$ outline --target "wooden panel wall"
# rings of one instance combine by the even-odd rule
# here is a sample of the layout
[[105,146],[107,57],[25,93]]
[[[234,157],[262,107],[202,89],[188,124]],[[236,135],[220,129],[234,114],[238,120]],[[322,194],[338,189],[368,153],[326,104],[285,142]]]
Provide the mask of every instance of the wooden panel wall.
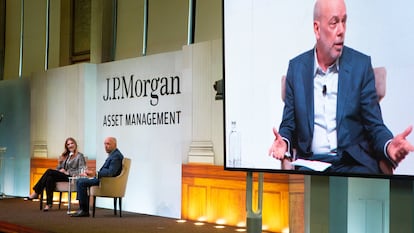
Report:
[[305,232],[305,212],[304,214],[305,206],[305,201],[304,194],[305,190],[304,179],[304,175],[289,175],[289,202],[290,208],[289,206],[290,211],[289,218],[290,228],[290,232]]
[[[192,220],[202,220],[207,222],[214,223],[219,220],[224,221],[226,225],[241,226],[245,225],[246,217],[246,172],[232,171],[225,171],[222,166],[218,166],[197,164],[187,164],[182,166],[182,218]],[[304,204],[303,195],[304,188],[303,176],[298,176],[283,174],[275,174],[265,173],[264,178],[262,220],[263,229],[274,232],[281,232],[286,229],[290,228],[292,232],[303,232],[303,216]],[[257,182],[255,182],[254,189],[253,205],[257,207]],[[257,181],[257,174],[254,174],[254,179]]]

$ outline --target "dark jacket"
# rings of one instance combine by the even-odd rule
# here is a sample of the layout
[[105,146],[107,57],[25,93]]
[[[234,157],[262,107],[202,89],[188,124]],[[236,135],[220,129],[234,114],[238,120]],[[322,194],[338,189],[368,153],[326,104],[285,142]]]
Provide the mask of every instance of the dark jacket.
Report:
[[[337,106],[336,120],[337,140],[337,149],[339,154],[347,153],[360,163],[369,168],[373,173],[378,172],[378,160],[386,158],[384,147],[387,141],[394,137],[388,128],[384,125],[379,104],[375,86],[375,80],[370,57],[348,47],[344,47],[339,63]],[[290,61],[286,79],[286,96],[282,122],[280,126],[279,133],[291,142],[292,146],[296,148],[298,157],[305,159],[313,154],[311,150],[314,125],[314,48],[298,56]]]
[[115,150],[111,152],[105,162],[101,168],[98,172],[98,178],[103,177],[114,177],[120,174],[120,173],[122,169],[122,161],[124,157],[121,152],[117,149],[115,149]]

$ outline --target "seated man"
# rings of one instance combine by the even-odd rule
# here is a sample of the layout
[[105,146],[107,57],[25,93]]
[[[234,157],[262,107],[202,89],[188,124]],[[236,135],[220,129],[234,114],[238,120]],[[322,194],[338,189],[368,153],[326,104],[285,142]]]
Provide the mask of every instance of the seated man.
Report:
[[[89,203],[88,188],[92,186],[98,186],[100,182],[100,177],[114,177],[120,174],[122,169],[122,164],[123,156],[121,152],[117,148],[117,143],[116,138],[112,137],[107,137],[104,142],[105,150],[108,153],[108,157],[103,165],[94,178],[90,179],[81,179],[77,180],[77,200],[79,200],[79,211],[72,215],[72,217],[89,217]],[[94,176],[93,171],[87,170],[84,175],[89,176]]]
[[[344,0],[317,0],[314,7],[314,19],[313,26],[316,42],[314,48],[292,59],[289,63],[286,81],[285,103],[282,120],[279,130],[274,129],[275,139],[269,151],[269,155],[280,160],[290,156],[291,149],[295,147],[298,159],[326,162],[331,166],[322,171],[331,172],[369,174],[390,173],[414,148],[406,139],[412,130],[412,126],[408,127],[404,132],[394,137],[383,121],[375,87],[375,81],[370,57],[344,45],[347,17],[346,7]],[[302,165],[298,170],[305,171],[314,170]]]

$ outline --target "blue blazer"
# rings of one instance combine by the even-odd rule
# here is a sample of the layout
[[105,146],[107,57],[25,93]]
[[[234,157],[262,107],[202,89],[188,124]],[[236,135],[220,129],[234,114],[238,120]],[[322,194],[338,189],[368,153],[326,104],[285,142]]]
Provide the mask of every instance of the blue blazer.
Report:
[[[336,121],[337,129],[338,154],[347,153],[360,163],[363,164],[375,173],[379,173],[378,160],[386,158],[384,146],[393,136],[389,129],[384,125],[375,87],[375,80],[370,57],[348,47],[344,47],[339,62],[338,89]],[[298,158],[306,158],[313,155],[311,150],[314,124],[314,48],[290,60],[286,79],[286,95],[282,121],[278,132],[296,149]]]
[[122,169],[122,161],[124,157],[123,156],[121,152],[117,149],[116,149],[110,153],[105,161],[105,162],[98,172],[98,178],[103,177],[114,177],[120,174]]

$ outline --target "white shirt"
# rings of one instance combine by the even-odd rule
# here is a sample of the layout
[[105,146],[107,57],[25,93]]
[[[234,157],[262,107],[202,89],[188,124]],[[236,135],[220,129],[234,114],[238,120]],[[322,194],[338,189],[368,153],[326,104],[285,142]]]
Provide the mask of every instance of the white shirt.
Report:
[[336,151],[337,145],[336,116],[337,97],[338,89],[338,75],[339,67],[337,62],[328,68],[326,72],[323,72],[319,66],[317,60],[316,51],[315,53],[314,76],[314,128],[312,146],[312,150],[314,154],[329,154]]

